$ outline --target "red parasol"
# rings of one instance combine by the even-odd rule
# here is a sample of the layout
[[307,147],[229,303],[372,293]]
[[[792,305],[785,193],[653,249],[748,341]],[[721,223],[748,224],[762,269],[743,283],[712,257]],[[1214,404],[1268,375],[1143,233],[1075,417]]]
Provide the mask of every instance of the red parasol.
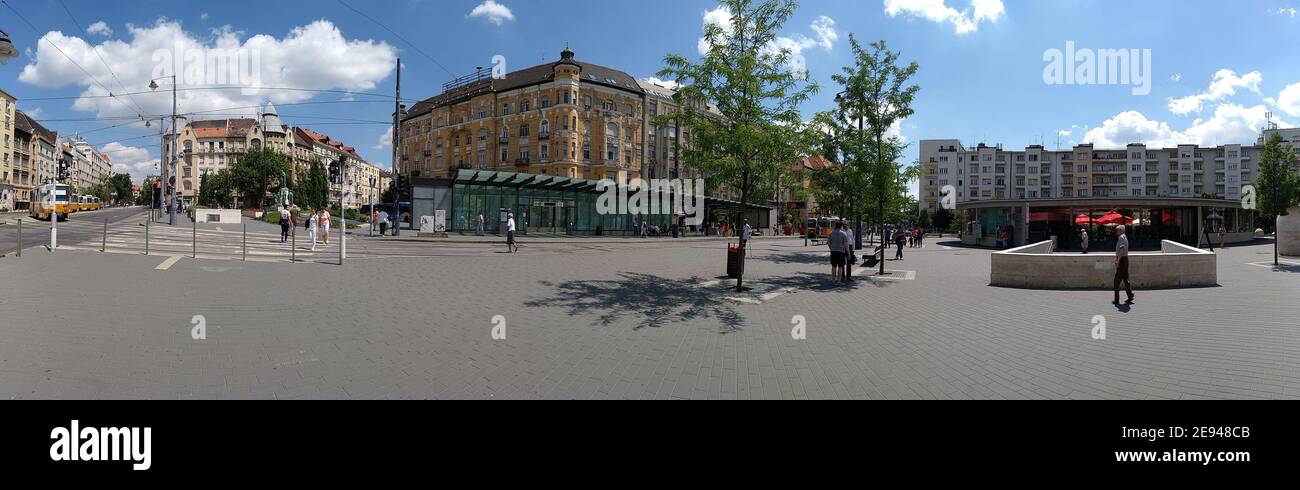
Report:
[[1095,222],[1102,225],[1125,224],[1132,224],[1134,220],[1112,211],[1097,219]]
[[1096,221],[1091,219],[1089,215],[1084,214],[1076,215],[1075,221],[1076,225],[1087,225]]

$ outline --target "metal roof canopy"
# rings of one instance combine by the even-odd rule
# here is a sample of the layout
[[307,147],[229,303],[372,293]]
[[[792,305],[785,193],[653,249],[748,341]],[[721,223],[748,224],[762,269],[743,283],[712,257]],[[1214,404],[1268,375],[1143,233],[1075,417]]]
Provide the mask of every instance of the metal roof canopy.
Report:
[[[599,188],[600,180],[582,179],[535,174],[481,170],[462,170],[457,173],[454,183],[472,185],[494,185],[504,187],[524,188],[544,190],[559,190],[577,192],[593,192]],[[740,202],[722,198],[712,197],[705,195],[705,204],[719,205],[729,207],[741,206]],[[744,205],[748,209],[771,210],[772,206],[751,203]],[[617,184],[618,189],[629,188],[629,184]],[[645,190],[661,194],[673,194],[662,190],[657,191]]]

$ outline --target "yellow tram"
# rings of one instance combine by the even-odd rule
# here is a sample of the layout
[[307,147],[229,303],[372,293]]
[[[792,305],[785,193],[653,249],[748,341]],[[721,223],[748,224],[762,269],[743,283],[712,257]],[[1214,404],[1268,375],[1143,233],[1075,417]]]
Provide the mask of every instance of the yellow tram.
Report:
[[30,207],[30,216],[36,219],[47,220],[56,215],[60,221],[66,221],[70,212],[74,212],[70,193],[69,186],[64,184],[44,184],[36,189],[37,195]]

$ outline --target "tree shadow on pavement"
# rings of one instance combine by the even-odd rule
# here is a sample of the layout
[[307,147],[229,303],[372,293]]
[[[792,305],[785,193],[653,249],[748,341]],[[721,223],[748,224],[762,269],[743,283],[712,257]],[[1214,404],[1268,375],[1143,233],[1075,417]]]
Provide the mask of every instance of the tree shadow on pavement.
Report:
[[854,268],[854,280],[844,283],[836,283],[831,280],[829,273],[821,273],[801,272],[791,275],[770,277],[755,281],[774,289],[790,289],[801,292],[814,292],[852,291],[871,286],[879,288],[888,287],[892,281],[873,281],[864,275],[859,275]]
[[530,300],[524,303],[530,307],[549,307],[566,308],[570,315],[598,315],[593,323],[608,326],[626,318],[637,319],[636,330],[648,327],[658,327],[670,323],[712,318],[717,320],[723,334],[743,330],[744,320],[721,288],[699,288],[699,279],[681,280],[669,279],[649,274],[624,272],[615,280],[589,280],[569,281],[557,284],[545,281],[539,283],[555,289],[550,297]]
[[805,264],[826,265],[829,272],[830,256],[829,251],[820,251],[820,253],[804,252],[800,252],[776,254],[768,254],[761,256],[750,258],[778,264]]

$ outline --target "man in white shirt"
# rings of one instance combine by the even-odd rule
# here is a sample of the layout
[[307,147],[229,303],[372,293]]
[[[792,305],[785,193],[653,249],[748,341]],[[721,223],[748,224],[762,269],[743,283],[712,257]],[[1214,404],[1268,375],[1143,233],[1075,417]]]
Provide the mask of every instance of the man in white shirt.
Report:
[[742,224],[743,222],[741,237],[741,244],[742,250],[745,250],[747,257],[747,244],[750,239],[752,231],[751,227],[746,219],[742,220]]
[[507,232],[507,246],[509,253],[514,253],[518,248],[515,239],[516,224],[512,213],[507,215],[507,220],[506,224]]

